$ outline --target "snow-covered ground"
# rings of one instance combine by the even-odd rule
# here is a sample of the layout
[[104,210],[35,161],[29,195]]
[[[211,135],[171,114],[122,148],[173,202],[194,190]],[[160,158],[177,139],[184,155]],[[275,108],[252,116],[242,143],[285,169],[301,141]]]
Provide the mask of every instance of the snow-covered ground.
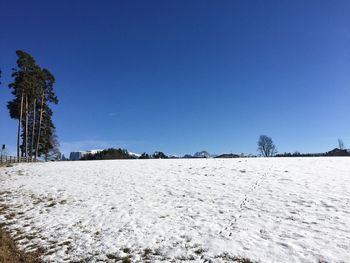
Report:
[[280,158],[262,159],[247,159],[131,160],[23,164],[8,168],[0,168],[0,204],[9,206],[1,211],[0,224],[5,222],[23,248],[29,250],[39,246],[45,249],[44,259],[50,262],[79,261],[86,262],[102,260],[107,262],[129,257],[132,262],[181,262],[232,262],[237,256],[260,262],[350,262],[350,158]]

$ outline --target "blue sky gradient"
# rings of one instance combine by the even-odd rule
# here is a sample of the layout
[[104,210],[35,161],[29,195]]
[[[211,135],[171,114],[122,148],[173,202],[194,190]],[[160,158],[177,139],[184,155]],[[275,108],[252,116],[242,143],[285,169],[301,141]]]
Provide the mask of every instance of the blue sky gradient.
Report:
[[135,152],[162,150],[167,153],[180,155],[205,149],[212,153],[256,153],[256,142],[260,134],[270,135],[274,140],[279,151],[323,152],[337,146],[337,138],[342,138],[346,146],[350,146],[350,1],[152,1],[38,1],[0,0],[0,66],[4,72],[0,89],[0,143],[6,143],[13,154],[15,148],[17,123],[9,118],[5,103],[12,98],[7,86],[11,81],[10,74],[16,60],[15,50],[21,49],[30,53],[36,58],[38,64],[49,69],[56,76],[56,89],[60,102],[54,109],[54,119],[63,152],[110,147],[123,147]]

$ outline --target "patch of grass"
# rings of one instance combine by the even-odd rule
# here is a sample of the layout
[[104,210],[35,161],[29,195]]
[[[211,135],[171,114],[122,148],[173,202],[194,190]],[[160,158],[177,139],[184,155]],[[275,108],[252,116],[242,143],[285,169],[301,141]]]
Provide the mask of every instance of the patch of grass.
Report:
[[62,205],[67,203],[67,200],[62,200],[58,202],[60,203],[58,204],[61,204]]
[[57,245],[60,246],[69,246],[71,243],[71,241],[65,241],[59,244]]
[[16,215],[16,213],[12,212],[10,213],[5,215],[5,219],[10,220],[14,219]]
[[230,261],[230,262],[243,263],[256,263],[248,258],[233,256],[232,256],[227,253],[224,253],[216,256],[215,257],[215,258],[219,258]]
[[199,248],[195,250],[194,253],[198,255],[200,255],[206,251],[202,248]]
[[9,209],[9,206],[8,206],[4,204],[0,204],[0,213],[1,213],[6,210]]
[[241,258],[235,257],[235,261],[238,263],[254,263],[254,262],[247,258]]
[[13,239],[15,242],[23,240],[30,241],[36,238],[37,238],[36,233],[27,235],[23,233],[20,231],[19,230]]
[[122,259],[122,263],[131,263],[131,261],[129,257],[123,257]]
[[47,205],[45,206],[48,207],[52,207],[56,205],[56,202],[53,202]]
[[112,254],[108,254],[105,256],[109,259],[114,260],[120,260],[120,257],[117,256]]
[[151,253],[152,255],[152,249],[148,248],[145,248],[144,250],[143,257],[147,258]]
[[131,249],[126,247],[127,248],[123,248],[122,251],[125,253],[130,253],[131,251]]
[[181,261],[194,261],[195,259],[196,258],[192,255],[188,255],[190,256],[180,256],[175,258],[176,260]]
[[154,250],[153,255],[158,256],[162,255],[161,254],[161,252],[159,248],[158,248]]
[[111,260],[114,260],[115,262],[130,263],[131,263],[131,259],[129,259],[133,256],[130,255],[122,257],[112,254],[107,254],[106,257]]
[[33,252],[27,253],[23,251],[19,250],[14,241],[11,237],[8,232],[1,227],[0,228],[0,263],[42,263],[42,261],[39,257],[43,254],[43,250],[39,248],[37,251]]
[[1,163],[0,165],[0,169],[2,167],[13,167],[13,164],[9,163]]

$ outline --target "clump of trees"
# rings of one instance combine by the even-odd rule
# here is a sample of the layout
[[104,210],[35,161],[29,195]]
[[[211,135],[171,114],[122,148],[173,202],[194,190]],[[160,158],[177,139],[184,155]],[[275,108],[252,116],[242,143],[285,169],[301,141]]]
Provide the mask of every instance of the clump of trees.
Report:
[[102,160],[123,159],[166,159],[169,157],[162,152],[158,151],[151,155],[144,152],[138,158],[133,155],[130,155],[128,151],[125,149],[118,148],[118,149],[114,148],[110,148],[96,153],[90,153],[84,154],[84,156],[79,160]]
[[150,155],[145,152],[141,154],[139,158],[140,159],[149,159],[152,157]]
[[326,156],[326,153],[301,153],[297,151],[293,153],[288,152],[280,153],[281,154],[276,154],[275,157],[319,157]]
[[169,157],[167,155],[160,151],[157,151],[152,154],[149,154],[145,152],[141,154],[139,158],[137,159],[168,159]]
[[122,159],[135,159],[135,157],[130,155],[128,151],[125,149],[117,148],[119,149],[112,148],[111,148],[95,153],[88,153],[84,155],[81,159],[82,160],[103,160]]
[[31,55],[18,49],[16,53],[18,57],[17,62],[17,67],[13,69],[12,75],[13,81],[9,86],[13,99],[9,101],[7,106],[11,118],[18,121],[17,138],[17,158],[23,157],[28,161],[37,160],[38,156],[43,156],[47,160],[52,156],[59,154],[57,138],[55,134],[55,126],[52,119],[53,112],[51,108],[51,104],[58,104],[58,99],[54,91],[55,78],[48,69],[42,69]]
[[160,151],[156,151],[152,156],[153,159],[168,159],[168,156],[164,154],[164,153]]
[[261,135],[259,138],[258,143],[258,150],[263,157],[270,157],[274,156],[277,152],[277,149],[274,143],[273,142],[272,138],[265,135]]

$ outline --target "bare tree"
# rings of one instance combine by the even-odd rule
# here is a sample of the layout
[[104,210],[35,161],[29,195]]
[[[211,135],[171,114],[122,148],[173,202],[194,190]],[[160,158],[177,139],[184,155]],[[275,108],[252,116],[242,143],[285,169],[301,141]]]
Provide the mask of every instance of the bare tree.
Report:
[[271,138],[265,135],[261,135],[259,138],[258,145],[258,150],[261,154],[261,155],[265,157],[269,157],[274,156],[277,152],[276,146],[274,144]]
[[342,139],[339,138],[338,141],[338,146],[340,150],[344,150],[345,148],[344,144],[342,140]]

